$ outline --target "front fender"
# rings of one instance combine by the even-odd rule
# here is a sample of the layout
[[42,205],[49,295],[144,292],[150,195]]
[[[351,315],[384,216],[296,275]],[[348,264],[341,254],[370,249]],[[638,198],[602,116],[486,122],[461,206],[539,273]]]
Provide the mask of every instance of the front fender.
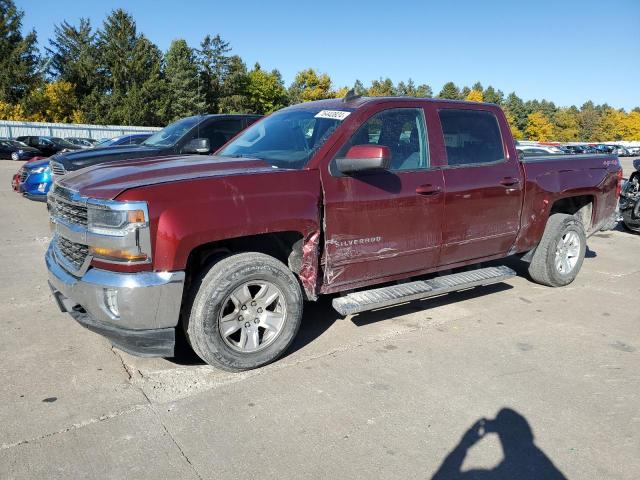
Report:
[[244,174],[225,177],[204,178],[160,184],[131,189],[118,196],[118,200],[143,200],[148,202],[151,225],[153,264],[154,270],[175,271],[185,269],[190,252],[199,246],[216,241],[253,235],[286,231],[297,231],[306,239],[320,230],[320,213],[319,209],[321,190],[318,172],[314,170],[276,170],[268,173]]

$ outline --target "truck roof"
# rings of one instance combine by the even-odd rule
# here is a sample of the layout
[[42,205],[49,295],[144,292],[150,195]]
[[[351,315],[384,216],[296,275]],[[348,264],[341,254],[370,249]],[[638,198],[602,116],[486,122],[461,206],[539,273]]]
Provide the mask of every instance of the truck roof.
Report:
[[366,105],[372,105],[391,101],[398,102],[404,101],[411,102],[419,101],[433,103],[445,103],[481,106],[496,108],[498,105],[484,102],[476,102],[461,100],[453,100],[437,98],[416,97],[404,96],[394,96],[376,97],[358,96],[348,100],[341,98],[336,98],[313,101],[294,105],[288,107],[285,109],[297,109],[316,108],[337,109],[352,108],[356,109]]

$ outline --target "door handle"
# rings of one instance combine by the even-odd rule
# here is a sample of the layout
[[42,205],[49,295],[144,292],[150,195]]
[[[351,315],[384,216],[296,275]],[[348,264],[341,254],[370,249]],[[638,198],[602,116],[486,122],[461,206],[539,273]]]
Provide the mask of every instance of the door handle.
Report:
[[518,178],[512,177],[503,177],[505,178],[501,179],[499,183],[504,186],[510,187],[513,186],[517,185],[521,182]]
[[435,195],[439,194],[441,191],[441,187],[440,187],[436,185],[426,184],[424,185],[418,186],[416,189],[416,193],[420,195],[427,195],[425,196]]

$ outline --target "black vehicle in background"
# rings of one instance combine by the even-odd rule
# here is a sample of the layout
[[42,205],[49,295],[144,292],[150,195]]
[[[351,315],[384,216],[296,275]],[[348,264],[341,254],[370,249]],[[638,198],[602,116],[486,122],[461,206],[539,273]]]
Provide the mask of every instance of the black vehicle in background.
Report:
[[619,203],[619,207],[622,220],[626,228],[636,233],[640,233],[640,159],[636,159],[633,163],[635,170],[624,184],[621,193]]
[[26,144],[31,147],[38,149],[44,157],[49,157],[59,152],[62,152],[76,150],[80,150],[82,147],[73,144],[59,137],[43,136],[20,136],[15,139]]
[[245,128],[259,119],[259,115],[240,114],[234,115],[220,114],[222,115],[201,115],[184,118],[155,133],[139,145],[111,147],[96,146],[95,148],[74,152],[61,153],[51,158],[51,166],[54,176],[63,175],[67,172],[102,163],[128,159],[176,155],[181,154],[208,154],[212,153]]
[[583,154],[588,152],[586,146],[582,145],[565,145],[564,148],[571,154]]
[[85,137],[66,137],[63,139],[75,145],[79,146],[83,148],[91,148],[97,144],[97,140]]
[[37,156],[42,156],[42,152],[36,148],[30,147],[19,141],[6,138],[0,138],[0,159],[27,160]]
[[142,143],[148,139],[152,134],[150,133],[143,133],[139,134],[135,134],[125,135],[108,139],[102,141],[97,143],[96,147],[105,147],[125,145],[138,145]]

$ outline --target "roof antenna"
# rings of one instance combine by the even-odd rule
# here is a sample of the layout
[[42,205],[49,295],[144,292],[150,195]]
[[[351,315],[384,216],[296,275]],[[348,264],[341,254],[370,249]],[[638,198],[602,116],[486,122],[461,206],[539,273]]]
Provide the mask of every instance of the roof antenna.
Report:
[[353,88],[349,90],[348,91],[342,100],[345,103],[347,103],[351,101],[361,97],[361,95],[356,95]]

